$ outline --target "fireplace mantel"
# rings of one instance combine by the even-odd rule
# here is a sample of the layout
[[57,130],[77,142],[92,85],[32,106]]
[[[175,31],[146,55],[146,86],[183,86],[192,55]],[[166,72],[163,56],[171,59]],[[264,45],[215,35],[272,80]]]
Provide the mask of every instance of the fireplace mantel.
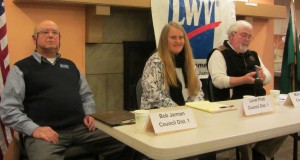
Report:
[[[14,2],[20,4],[24,3],[47,4],[51,4],[74,5],[84,5],[86,8],[86,43],[102,43],[102,34],[94,34],[102,29],[104,21],[104,16],[110,16],[110,7],[118,7],[146,9],[151,9],[151,0],[14,0]],[[286,6],[266,4],[254,3],[249,3],[237,1],[236,4],[236,15],[241,16],[258,18],[271,19],[283,19],[287,17],[287,10]]]
[[14,0],[15,3],[30,3],[49,4],[61,4],[68,5],[72,4],[79,5],[93,5],[116,6],[121,7],[140,8],[150,8],[151,4],[151,0]]

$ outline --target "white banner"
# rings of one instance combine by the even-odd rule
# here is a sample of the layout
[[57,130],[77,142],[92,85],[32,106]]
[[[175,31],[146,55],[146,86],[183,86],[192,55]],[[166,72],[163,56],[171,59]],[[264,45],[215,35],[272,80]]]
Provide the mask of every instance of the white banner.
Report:
[[227,39],[227,34],[226,32],[230,24],[236,20],[235,11],[235,2],[232,0],[151,0],[151,7],[156,43],[158,45],[158,40],[162,29],[164,25],[171,21],[177,22],[181,24],[187,32],[191,45],[193,49],[195,61],[200,73],[200,78],[207,78],[208,74],[206,64],[206,59],[209,52],[214,48],[222,45],[224,40]]

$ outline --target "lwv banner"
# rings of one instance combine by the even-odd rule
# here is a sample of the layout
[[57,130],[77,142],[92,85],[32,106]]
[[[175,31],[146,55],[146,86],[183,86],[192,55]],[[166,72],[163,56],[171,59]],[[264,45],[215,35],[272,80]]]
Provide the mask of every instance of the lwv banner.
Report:
[[226,32],[230,24],[236,20],[235,11],[235,3],[231,0],[151,0],[151,8],[154,28],[155,34],[156,44],[158,44],[160,34],[162,29],[164,25],[171,21],[177,22],[183,26],[188,35],[194,55],[196,65],[199,70],[200,78],[208,78],[208,73],[206,65],[206,59],[208,54],[213,48],[223,44],[223,40],[227,39],[227,34]]

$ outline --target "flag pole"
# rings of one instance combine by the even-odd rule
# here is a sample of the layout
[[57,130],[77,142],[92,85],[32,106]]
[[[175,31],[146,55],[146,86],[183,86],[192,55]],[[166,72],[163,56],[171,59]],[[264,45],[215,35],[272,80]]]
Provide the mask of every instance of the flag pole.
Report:
[[293,55],[294,57],[294,61],[291,66],[292,66],[291,70],[292,86],[291,85],[292,92],[298,91],[300,90],[300,86],[299,81],[300,83],[300,77],[299,73],[298,73],[300,69],[299,65],[300,61],[299,63],[300,57],[299,59],[300,54],[299,43],[299,38],[300,38],[297,31],[296,20],[297,22],[297,15],[295,13],[295,5],[294,0],[293,1],[292,5],[293,9],[293,23],[294,31],[296,31],[292,33],[294,33],[294,51]]
[[284,48],[282,65],[281,76],[281,82],[280,89],[282,93],[286,94],[290,92],[294,92],[299,86],[296,82],[296,75],[295,60],[296,54],[300,53],[299,52],[298,43],[297,30],[295,27],[295,16],[294,12],[295,12],[293,0],[291,0],[290,3],[290,9],[289,20],[286,35],[285,47]]
[[[296,64],[295,66],[296,61],[295,59],[294,63],[292,63],[292,65],[290,66],[292,66],[291,70],[292,76],[291,74],[292,78],[292,92],[295,92],[296,90],[296,73],[295,68]],[[296,59],[295,54],[296,55],[294,52],[294,56]]]
[[[295,36],[294,45],[294,51],[293,56],[294,54],[294,63],[292,63],[292,65],[290,66],[292,66],[291,70],[292,76],[291,74],[292,78],[292,92],[295,92],[295,88],[296,84],[295,81],[296,83],[296,78],[295,74],[296,74],[295,70],[296,56],[296,49],[298,48],[295,48],[299,45],[297,45],[298,37],[297,32],[294,32],[294,38]],[[292,26],[296,29],[294,30],[297,31],[295,24],[296,24],[296,19],[294,11],[292,16],[294,17],[293,20],[294,21],[293,24],[295,26]],[[295,7],[294,0],[292,0],[293,2],[292,1],[293,5],[293,9],[295,12]]]

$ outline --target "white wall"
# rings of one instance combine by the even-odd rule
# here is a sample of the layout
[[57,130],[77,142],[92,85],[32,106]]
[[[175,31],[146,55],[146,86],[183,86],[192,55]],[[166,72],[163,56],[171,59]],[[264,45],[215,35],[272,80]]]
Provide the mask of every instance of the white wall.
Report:
[[[274,3],[274,4],[279,5],[283,5],[287,7],[287,15],[288,17],[285,19],[275,19],[274,22],[274,34],[277,35],[285,35],[287,28],[289,14],[290,10],[289,8],[290,6],[290,0],[275,0]],[[299,20],[300,14],[300,2],[299,0],[295,0],[294,3],[295,3],[296,13],[296,24],[298,33],[299,35],[300,29],[300,18]]]

